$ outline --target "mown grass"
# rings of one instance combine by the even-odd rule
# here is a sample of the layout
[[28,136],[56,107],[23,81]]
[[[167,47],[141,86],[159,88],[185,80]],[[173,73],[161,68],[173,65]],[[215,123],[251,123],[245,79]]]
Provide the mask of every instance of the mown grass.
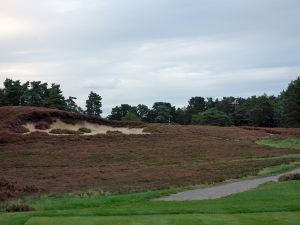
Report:
[[[263,176],[268,175],[272,175],[286,172],[292,169],[299,167],[300,163],[299,161],[296,161],[300,158],[300,154],[291,154],[287,155],[273,157],[268,158],[273,160],[278,159],[295,159],[295,162],[293,162],[286,164],[278,165],[270,167],[267,167],[261,170],[258,174],[259,175]],[[264,138],[256,141],[257,144],[262,145],[268,146],[274,148],[282,148],[293,149],[297,150],[298,148],[300,151],[300,138],[293,137],[289,137],[284,139],[268,138]],[[255,159],[258,160],[262,160],[260,159]]]
[[289,164],[284,164],[276,166],[264,168],[257,174],[262,176],[269,175],[273,175],[283,173],[288,171],[292,169],[294,169],[300,166],[300,162],[293,162]]
[[284,148],[300,150],[300,138],[296,137],[290,137],[288,138],[283,139],[265,138],[261,139],[255,142],[258,144],[263,145],[264,145],[276,148]]
[[[298,224],[294,222],[300,219],[300,181],[290,181],[264,185],[252,190],[223,198],[214,200],[196,201],[170,202],[154,201],[150,200],[177,191],[171,190],[112,196],[101,196],[81,197],[72,195],[32,198],[23,201],[37,209],[37,211],[21,213],[4,213],[0,214],[0,225],[22,225],[29,220],[26,225],[44,224],[49,225],[53,224],[60,225],[76,225],[75,221],[85,221],[79,225],[108,224],[142,224],[173,224],[177,225],[200,224],[220,224],[223,220],[223,224]],[[257,215],[243,215],[246,213],[257,213]],[[39,217],[51,217],[52,219],[45,218],[46,221]],[[273,214],[265,214],[268,213],[277,212]],[[145,217],[136,217],[141,215]],[[179,221],[176,223],[172,221]]]
[[30,219],[25,225],[94,225],[104,224],[115,225],[135,225],[139,224],[156,225],[164,225],[168,224],[177,225],[221,225],[238,225],[236,224],[251,225],[260,224],[267,225],[299,225],[300,212],[290,212],[288,213],[266,213],[244,214],[217,214],[213,216],[210,214],[193,214],[171,215],[143,216],[133,216],[101,217],[68,217],[70,218],[62,217],[38,217]]

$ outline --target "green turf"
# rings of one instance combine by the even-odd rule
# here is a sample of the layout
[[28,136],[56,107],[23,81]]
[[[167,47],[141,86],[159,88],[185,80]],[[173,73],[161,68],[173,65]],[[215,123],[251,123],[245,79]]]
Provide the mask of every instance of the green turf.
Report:
[[292,169],[298,168],[300,166],[300,162],[293,162],[289,164],[284,164],[276,166],[264,168],[257,174],[262,176],[269,175],[280,174],[288,171]]
[[258,144],[263,145],[264,145],[277,148],[286,148],[300,150],[300,138],[294,137],[288,137],[290,138],[283,139],[265,138],[261,139],[255,142]]
[[213,215],[209,214],[192,214],[170,215],[141,216],[126,216],[104,217],[36,217],[29,220],[25,225],[99,225],[103,224],[112,225],[166,225],[170,224],[175,225],[237,225],[241,224],[248,225],[298,225],[300,220],[300,212],[292,212],[287,213],[262,213],[240,214],[217,214]]
[[[177,224],[168,222],[175,218],[179,219],[177,225],[198,224],[202,223],[196,223],[197,219],[204,222],[204,224],[219,224],[214,221],[210,222],[209,218],[217,219],[221,217],[222,224],[229,224],[235,218],[242,218],[244,214],[255,213],[260,214],[252,218],[245,217],[242,224],[262,224],[262,221],[267,221],[263,224],[276,224],[275,220],[280,224],[295,224],[293,219],[298,218],[300,220],[298,212],[300,212],[300,181],[290,181],[264,185],[252,190],[223,198],[215,200],[177,202],[163,202],[149,200],[152,198],[174,192],[174,190],[168,191],[149,192],[136,194],[113,196],[107,196],[77,197],[70,195],[53,197],[31,198],[24,202],[31,205],[38,211],[23,213],[6,213],[0,214],[0,225],[22,225],[28,220],[26,225],[37,224],[47,224],[48,222],[38,221],[40,217],[47,217],[46,220],[56,225],[64,225],[64,221],[59,223],[56,219],[60,219],[68,221],[70,219],[71,224],[76,225],[76,223],[72,223],[72,217],[83,217],[80,219],[89,222],[95,220],[102,220],[109,217],[116,222],[94,222],[97,224],[135,224],[132,222],[121,223],[125,217],[132,221],[141,217],[134,217],[139,215],[143,215],[145,219],[138,223],[142,225],[153,224],[153,221],[158,221],[154,218],[161,218],[161,224]],[[274,212],[273,217],[265,216],[267,212]],[[256,218],[259,219],[257,223],[251,221]],[[94,219],[90,217],[102,217]]]

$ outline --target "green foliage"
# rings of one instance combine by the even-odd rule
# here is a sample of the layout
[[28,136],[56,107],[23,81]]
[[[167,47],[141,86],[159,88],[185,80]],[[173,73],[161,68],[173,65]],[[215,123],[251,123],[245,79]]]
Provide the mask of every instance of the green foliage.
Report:
[[276,97],[272,96],[263,95],[258,97],[257,96],[253,96],[250,98],[244,100],[238,105],[236,110],[233,115],[233,121],[235,125],[243,125],[263,127],[274,127],[275,125],[275,113],[274,109],[276,104]]
[[176,111],[175,116],[176,114],[175,121],[176,123],[184,125],[187,125],[191,123],[191,116],[187,109],[185,108],[177,108]]
[[232,97],[222,97],[224,98],[220,101],[218,101],[215,103],[215,107],[219,110],[227,114],[228,115],[233,114],[235,111],[236,106],[238,102],[236,98],[231,96]]
[[122,120],[122,118],[124,118],[130,110],[132,110],[133,107],[127,104],[121,104],[121,106],[117,106],[113,108],[112,107],[111,115],[110,115],[107,117],[111,120]]
[[264,138],[257,141],[256,142],[257,144],[264,145],[277,148],[284,148],[300,150],[300,138],[294,137],[288,137],[290,138],[282,139]]
[[285,126],[290,127],[300,127],[300,77],[298,77],[298,78],[290,83],[287,90],[283,93],[283,114],[284,122]]
[[60,88],[60,85],[56,84],[53,83],[49,89],[48,88],[48,93],[45,99],[45,101],[44,105],[49,108],[54,108],[64,110],[66,109],[66,105],[64,95],[63,97],[62,92]]
[[175,107],[173,107],[170,103],[164,102],[157,102],[153,104],[152,111],[152,121],[158,123],[163,123],[174,122],[175,118]]
[[80,109],[81,110],[77,105],[74,100],[76,100],[76,97],[69,96],[69,98],[65,100],[66,106],[66,110],[70,112],[79,113],[80,113]]
[[5,104],[5,100],[4,97],[5,99],[4,90],[3,89],[0,89],[0,106],[4,106]]
[[[283,92],[277,97],[264,95],[247,98],[224,97],[221,99],[205,98],[197,96],[190,99],[187,107],[177,108],[166,102],[155,102],[150,110],[146,105],[140,104],[136,107],[125,104],[113,108],[108,118],[112,120],[122,120],[131,111],[129,119],[134,120],[138,119],[145,122],[165,123],[172,122],[183,124],[191,124],[191,122],[199,124],[216,124],[229,125],[225,114],[227,115],[234,125],[241,126],[274,127],[300,127],[300,77],[290,83],[287,90]],[[47,83],[43,83],[39,81],[26,82],[22,84],[19,80],[6,79],[4,82],[4,88],[0,90],[0,106],[9,105],[41,106],[60,109],[78,113],[85,113],[89,115],[98,116],[102,113],[101,107],[102,107],[101,98],[98,94],[91,92],[86,103],[87,110],[85,111],[74,103],[75,97],[70,97],[65,99],[59,85],[53,83],[49,89]],[[223,118],[223,122],[218,122],[206,121],[202,122],[200,113],[212,109],[216,109],[224,114],[217,113],[215,116]],[[213,110],[208,112],[213,113],[217,112]]]
[[205,111],[206,105],[205,99],[202,97],[196,96],[198,97],[192,97],[188,102],[188,104],[187,109],[190,114],[195,114]]
[[141,120],[145,122],[149,122],[149,118],[150,108],[149,110],[148,106],[141,104],[139,104],[136,108],[137,115],[138,115]]
[[135,110],[131,110],[121,119],[124,121],[139,121],[141,120],[139,116],[137,114]]
[[192,124],[210,125],[223,126],[229,126],[231,125],[231,121],[229,117],[224,112],[220,111],[215,108],[211,108],[202,113],[198,113],[198,114],[192,116]]
[[43,83],[40,81],[34,81],[30,82],[28,81],[22,84],[19,80],[14,81],[10,79],[6,79],[3,84],[4,84],[4,88],[0,90],[0,106],[10,105],[15,106],[20,106],[18,105],[27,106],[44,107],[60,109],[83,114],[84,110],[76,105],[74,100],[77,98],[71,96],[67,99],[65,99],[60,88],[60,85],[56,84],[52,84],[49,88],[47,83]]
[[4,84],[3,95],[3,100],[4,105],[21,105],[22,103],[21,98],[24,94],[28,88],[29,84],[29,82],[27,82],[23,84],[18,80],[14,81],[10,79],[6,79],[3,84]]
[[102,100],[101,96],[96,93],[92,92],[91,91],[88,97],[88,100],[86,100],[86,114],[92,116],[100,116],[100,114],[102,113],[102,109],[101,111],[102,104],[101,100]]
[[41,83],[41,81],[34,81],[30,82],[30,87],[26,89],[26,90],[21,97],[21,101],[23,102],[23,105],[36,106],[44,106],[45,102],[45,100],[49,95],[48,84],[46,83]]

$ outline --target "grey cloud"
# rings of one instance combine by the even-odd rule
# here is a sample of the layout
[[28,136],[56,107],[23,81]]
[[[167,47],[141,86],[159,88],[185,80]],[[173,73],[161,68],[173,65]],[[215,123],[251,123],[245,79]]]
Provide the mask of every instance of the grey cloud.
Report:
[[30,0],[26,1],[10,0],[0,0],[0,83],[7,77],[24,80],[42,80],[48,82],[62,83],[62,87],[66,95],[77,96],[80,104],[84,107],[84,101],[90,89],[102,94],[106,115],[112,106],[123,103],[135,104],[144,102],[150,106],[155,101],[169,101],[177,105],[184,105],[190,96],[197,95],[218,97],[226,95],[237,95],[244,96],[264,93],[277,94],[300,73],[300,30],[297,25],[300,18],[300,2],[296,0],[247,0],[243,1],[229,0],[131,0],[127,1],[119,0],[64,0],[46,1]]

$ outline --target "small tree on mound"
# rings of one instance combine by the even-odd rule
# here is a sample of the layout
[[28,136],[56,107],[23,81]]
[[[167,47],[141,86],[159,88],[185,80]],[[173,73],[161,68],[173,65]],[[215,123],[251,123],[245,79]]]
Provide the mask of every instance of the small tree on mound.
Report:
[[210,125],[223,126],[229,126],[231,125],[231,121],[228,115],[223,112],[218,110],[215,108],[211,108],[202,113],[198,113],[198,114],[192,116],[192,124]]

